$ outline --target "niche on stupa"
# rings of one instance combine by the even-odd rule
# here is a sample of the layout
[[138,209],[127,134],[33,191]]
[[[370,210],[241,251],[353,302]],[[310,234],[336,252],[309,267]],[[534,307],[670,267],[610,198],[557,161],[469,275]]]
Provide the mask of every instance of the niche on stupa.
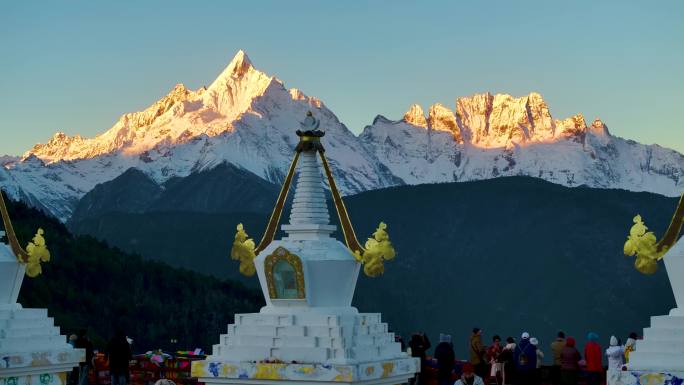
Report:
[[305,299],[305,286],[303,269],[301,259],[296,255],[291,253],[286,249],[282,247],[278,247],[274,252],[266,257],[264,263],[266,279],[270,298],[278,300],[294,300]]

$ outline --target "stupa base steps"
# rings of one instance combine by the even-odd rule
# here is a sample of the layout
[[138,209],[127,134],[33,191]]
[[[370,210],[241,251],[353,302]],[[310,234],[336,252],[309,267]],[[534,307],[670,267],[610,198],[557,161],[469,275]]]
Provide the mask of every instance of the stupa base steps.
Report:
[[81,349],[74,349],[69,347],[64,349],[57,349],[46,351],[35,351],[11,353],[0,353],[0,384],[5,385],[66,385],[66,376],[73,368],[78,366],[84,359],[84,351]]
[[407,356],[402,352],[399,344],[395,342],[394,333],[388,332],[387,324],[382,322],[378,313],[332,315],[315,313],[291,314],[271,314],[254,313],[250,314],[236,314],[235,323],[228,326],[227,333],[220,336],[220,343],[213,346],[212,358],[229,362],[255,362],[270,361],[308,363],[349,364],[399,358]]
[[345,365],[277,363],[232,362],[215,360],[210,357],[206,360],[193,362],[192,367],[192,375],[207,385],[216,384],[293,384],[320,384],[325,383],[348,384],[400,384],[407,383],[420,369],[419,358],[410,357]]
[[65,336],[60,335],[60,331],[59,327],[54,326],[53,318],[49,317],[46,309],[23,308],[19,306],[10,309],[0,309],[0,352],[1,358],[13,352],[28,352],[59,351],[73,349],[67,344]]
[[644,328],[644,339],[637,342],[636,350],[629,355],[630,361],[627,366],[629,370],[623,371],[608,371],[608,385],[634,385],[638,384],[659,385],[676,385],[684,383],[684,316],[679,309],[673,309],[669,315],[651,317],[651,327]]
[[[212,380],[204,379],[206,385],[234,385],[245,384],[268,385],[275,385],[292,384],[292,380],[262,380],[248,379],[242,380],[224,379]],[[409,377],[404,376],[389,378],[355,382],[334,382],[335,384],[346,385],[399,385],[408,384],[409,379],[413,378],[413,374]],[[305,381],[297,380],[296,384],[301,385],[320,385],[326,382],[316,381]]]
[[305,312],[294,314],[253,313],[235,315],[235,323],[228,326],[226,334],[221,335],[219,344],[213,346],[213,354],[203,361],[197,361],[192,363],[192,376],[207,384],[278,384],[282,383],[313,384],[329,383],[352,384],[405,384],[420,368],[419,359],[408,356],[394,339],[394,333],[388,332],[388,324],[381,322],[380,313],[358,313],[346,311],[341,314],[328,314],[316,312]]
[[629,370],[625,371],[608,371],[607,376],[607,385],[676,385],[684,383],[684,371],[637,370]]
[[7,385],[65,385],[67,373],[71,372],[74,367],[78,366],[78,362],[71,362],[62,364],[17,368],[4,368],[0,369],[0,384]]
[[32,375],[9,376],[5,377],[0,377],[0,383],[8,385],[66,385],[66,371],[61,372],[48,372]]
[[12,304],[0,308],[0,385],[64,385],[66,381],[66,374],[84,360],[85,353],[83,349],[74,349],[66,341],[66,337],[60,334],[60,329],[54,325],[53,319],[49,317],[46,309],[23,308],[17,304]]

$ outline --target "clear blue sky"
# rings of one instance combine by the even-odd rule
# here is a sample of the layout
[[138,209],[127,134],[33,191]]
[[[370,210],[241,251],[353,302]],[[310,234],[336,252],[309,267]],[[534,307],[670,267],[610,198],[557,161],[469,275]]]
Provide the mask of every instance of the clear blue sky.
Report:
[[279,77],[286,85],[322,99],[351,130],[358,132],[379,113],[398,120],[412,102],[427,106],[438,101],[453,108],[455,97],[486,91],[522,95],[536,90],[545,97],[555,118],[564,118],[581,111],[589,121],[599,116],[616,135],[684,151],[684,1],[419,1],[165,1],[3,1],[0,7],[0,154],[19,154],[38,142],[46,142],[55,131],[93,136],[109,128],[122,113],[141,110],[168,92],[178,82],[193,88],[210,83],[239,49],[245,49],[257,68]]

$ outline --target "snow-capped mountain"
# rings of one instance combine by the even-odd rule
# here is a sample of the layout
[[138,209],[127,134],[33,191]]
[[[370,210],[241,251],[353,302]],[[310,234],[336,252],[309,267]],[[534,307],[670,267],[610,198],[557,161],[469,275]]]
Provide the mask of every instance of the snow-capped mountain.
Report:
[[47,144],[39,144],[24,154],[22,160],[6,166],[0,172],[0,185],[16,198],[21,198],[52,213],[62,220],[68,219],[77,201],[97,184],[110,180],[132,167],[138,168],[160,183],[174,176],[186,176],[194,172],[211,168],[227,161],[272,182],[280,182],[287,171],[298,139],[295,133],[308,110],[312,110],[326,131],[326,151],[335,170],[340,189],[347,194],[399,183],[373,155],[364,151],[357,136],[350,132],[322,102],[295,89],[286,89],[281,81],[255,69],[246,54],[240,51],[210,86],[193,91],[178,83],[170,93],[142,112],[124,114],[111,129],[91,139],[57,133]]
[[561,121],[553,119],[542,97],[535,93],[519,98],[503,95],[482,94],[456,100],[455,110],[440,104],[431,105],[426,115],[420,106],[413,105],[401,120],[393,121],[379,116],[356,137],[321,101],[296,89],[286,89],[281,81],[255,69],[246,54],[240,51],[209,87],[191,90],[179,83],[165,96],[143,111],[125,114],[108,130],[92,139],[56,133],[46,144],[38,144],[19,158],[3,157],[0,169],[0,186],[12,196],[44,209],[62,220],[68,220],[79,199],[96,185],[113,179],[134,166],[160,184],[172,177],[182,177],[228,162],[272,182],[280,182],[288,168],[297,139],[295,132],[308,109],[313,112],[326,130],[325,146],[342,192],[347,194],[394,185],[473,180],[508,175],[528,175],[571,186],[583,185],[654,192],[674,197],[684,189],[684,155],[656,145],[647,146],[612,136],[599,119],[588,127],[581,114]]
[[393,121],[380,116],[376,117],[372,125],[365,127],[360,137],[369,152],[373,154],[395,175],[410,184],[475,180],[514,175],[532,176],[568,186],[584,185],[601,188],[619,188],[636,191],[648,191],[670,196],[680,195],[684,189],[684,156],[676,151],[656,145],[644,145],[611,135],[606,125],[598,119],[588,126],[581,114],[562,120],[553,119],[541,95],[534,93],[518,98],[507,95],[492,95],[487,93],[457,99],[455,112],[440,104],[431,106],[427,118],[421,106],[412,105],[401,120]]

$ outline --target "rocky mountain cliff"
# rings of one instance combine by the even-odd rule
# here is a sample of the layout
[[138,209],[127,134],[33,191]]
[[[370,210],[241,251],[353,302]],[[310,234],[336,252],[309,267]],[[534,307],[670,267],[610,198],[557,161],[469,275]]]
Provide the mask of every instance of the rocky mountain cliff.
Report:
[[360,138],[368,152],[376,156],[393,174],[409,184],[476,180],[515,175],[533,176],[567,186],[586,186],[604,188],[618,188],[635,191],[648,191],[670,196],[679,195],[684,189],[684,156],[676,151],[656,145],[644,145],[611,135],[606,125],[598,118],[588,125],[581,114],[562,120],[553,119],[546,103],[538,93],[518,98],[507,95],[492,95],[487,93],[457,99],[455,111],[437,103],[430,107],[427,116],[420,105],[412,105],[401,120],[393,121],[379,115],[361,134]]
[[554,119],[541,95],[534,93],[518,98],[507,95],[480,94],[457,99],[453,109],[440,103],[431,106],[426,114],[420,106],[414,104],[400,121],[379,116],[356,137],[319,99],[307,96],[298,89],[286,89],[281,81],[256,69],[244,52],[240,51],[210,86],[192,90],[179,83],[169,93],[143,111],[125,114],[108,130],[92,139],[56,133],[47,143],[36,145],[19,159],[3,156],[0,171],[0,186],[10,194],[46,211],[65,221],[70,218],[79,200],[97,185],[111,180],[132,168],[139,170],[160,186],[173,177],[184,177],[228,163],[278,185],[287,170],[297,138],[295,132],[308,109],[313,111],[326,131],[325,146],[342,192],[347,194],[394,185],[486,179],[506,175],[529,175],[569,186],[583,185],[653,192],[673,196],[684,190],[684,155],[656,145],[643,145],[613,136],[599,119],[588,125],[581,114],[562,120]]

